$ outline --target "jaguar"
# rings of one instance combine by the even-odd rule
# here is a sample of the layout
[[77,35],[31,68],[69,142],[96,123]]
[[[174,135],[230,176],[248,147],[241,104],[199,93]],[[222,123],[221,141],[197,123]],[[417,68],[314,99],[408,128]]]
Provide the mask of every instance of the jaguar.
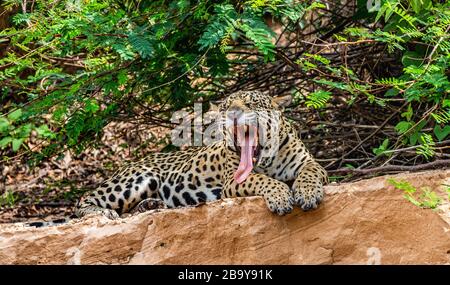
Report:
[[92,214],[100,214],[112,219],[116,219],[125,214],[134,214],[154,209],[192,206],[222,198],[257,196],[263,197],[269,210],[278,215],[289,214],[296,205],[305,211],[317,208],[325,196],[323,187],[328,181],[327,173],[321,165],[316,162],[301,140],[295,128],[283,115],[284,108],[291,103],[291,96],[273,97],[258,91],[238,91],[228,96],[217,106],[212,109],[218,116],[217,122],[220,138],[206,145],[168,153],[153,153],[139,161],[124,166],[105,181],[94,191],[81,199],[76,206],[75,216],[79,218]]

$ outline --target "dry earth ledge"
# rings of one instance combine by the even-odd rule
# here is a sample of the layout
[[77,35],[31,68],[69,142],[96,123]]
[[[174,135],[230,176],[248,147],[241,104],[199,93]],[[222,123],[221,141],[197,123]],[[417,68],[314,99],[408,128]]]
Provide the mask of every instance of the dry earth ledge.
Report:
[[[42,228],[26,228],[18,224],[0,224],[0,263],[5,264],[229,264],[385,264],[450,264],[450,215],[448,199],[437,211],[419,208],[402,198],[402,191],[395,189],[386,182],[387,176],[347,184],[326,186],[326,200],[318,210],[305,213],[297,209],[292,214],[282,217],[271,214],[267,209],[263,200],[259,197],[226,199],[197,207],[144,213],[134,217],[113,221],[98,216],[56,227]],[[416,186],[428,186],[445,196],[443,184],[450,185],[450,169],[417,173],[410,173],[393,176],[399,179],[406,179]]]

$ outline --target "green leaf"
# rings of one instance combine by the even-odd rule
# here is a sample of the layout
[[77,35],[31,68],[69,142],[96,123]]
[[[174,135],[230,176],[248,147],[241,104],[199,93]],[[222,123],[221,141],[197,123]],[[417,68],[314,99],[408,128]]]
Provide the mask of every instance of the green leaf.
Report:
[[22,138],[20,138],[16,139],[16,138],[12,140],[12,150],[15,152],[17,152],[24,141],[26,139]]
[[6,132],[8,129],[10,125],[9,121],[5,118],[4,117],[0,117],[0,134]]
[[377,16],[376,14],[375,22],[378,22],[381,17],[383,16],[386,11],[387,8],[386,5],[382,5],[378,11]]
[[[411,133],[409,136],[410,145],[416,145],[420,138],[423,134],[421,131],[426,124],[427,122],[426,120],[422,120],[415,128],[409,131]],[[412,125],[414,125],[414,122],[411,122]]]
[[392,185],[396,188],[405,192],[406,194],[411,195],[415,193],[416,192],[416,188],[409,183],[408,181],[404,180],[397,180],[393,178],[389,178],[388,180],[387,178],[387,182]]
[[318,90],[318,91],[308,94],[306,104],[307,107],[312,107],[316,109],[319,109],[325,107],[327,102],[330,100],[331,96],[331,92],[322,90]]
[[130,35],[129,36],[129,41],[131,44],[134,50],[139,53],[140,56],[144,59],[145,59],[149,58],[152,54],[154,50],[153,45],[147,36],[138,34],[132,34]]
[[383,154],[386,150],[388,150],[389,143],[389,139],[385,139],[379,147],[375,148],[372,149],[373,153],[378,156]]
[[412,196],[407,194],[405,194],[403,195],[405,199],[406,199],[410,202],[416,206],[421,207],[422,205],[421,203]]
[[442,128],[438,125],[436,125],[433,130],[435,135],[439,142],[440,141],[441,141],[447,137],[450,133],[450,125],[447,125],[443,128]]
[[410,121],[413,115],[413,110],[411,104],[409,104],[406,112],[403,112],[401,115],[401,117],[403,117],[407,119],[407,121]]
[[39,136],[45,138],[50,138],[52,139],[56,137],[56,135],[49,129],[48,125],[45,125],[45,124],[35,128],[36,131]]
[[14,111],[7,116],[9,120],[14,122],[15,121],[19,119],[22,115],[22,110],[20,109],[18,109]]
[[121,59],[124,60],[131,60],[135,58],[135,53],[130,49],[132,48],[128,46],[130,45],[126,45],[119,43],[117,43],[112,45],[113,50],[118,53]]
[[425,133],[420,136],[419,143],[420,141],[420,146],[416,149],[416,153],[421,155],[425,157],[427,160],[434,156],[435,152],[435,147],[434,149],[435,143],[431,135]]
[[396,131],[400,134],[406,133],[412,126],[412,123],[410,122],[404,121],[400,121],[395,127]]
[[422,203],[422,207],[433,209],[435,209],[440,204],[442,200],[435,192],[430,190],[426,188],[423,189],[423,193],[421,196]]
[[13,132],[13,136],[16,137],[25,138],[29,136],[33,128],[33,125],[30,123],[22,125],[20,127],[16,128]]
[[442,106],[443,108],[450,107],[450,99],[444,99],[442,102]]
[[445,124],[450,123],[450,110],[446,110],[446,111],[437,112],[435,113],[431,113],[432,116],[438,124]]
[[216,15],[210,19],[209,23],[206,29],[198,41],[199,46],[200,44],[200,49],[204,49],[215,46],[221,41],[228,36],[234,31],[237,24],[238,15],[234,8],[232,4],[221,4],[215,6],[214,9]]
[[85,107],[85,111],[89,113],[93,113],[97,112],[100,108],[100,106],[93,100],[88,100],[86,103]]
[[67,108],[66,106],[58,106],[54,111],[52,115],[52,118],[57,121],[63,121],[65,114],[66,116]]
[[119,85],[124,84],[126,83],[128,79],[126,71],[123,70],[121,71],[117,74],[117,81]]
[[437,207],[441,203],[442,199],[433,191],[426,187],[421,188],[422,193],[418,199],[415,198],[414,195],[416,193],[417,189],[413,186],[406,180],[402,180],[398,181],[392,178],[388,179],[387,178],[387,182],[392,185],[396,188],[403,191],[404,193],[403,197],[416,206],[424,208],[429,208],[433,209]]
[[[308,6],[306,10],[312,10],[317,8],[322,9],[326,8],[327,6],[323,3],[320,2],[320,1],[317,1],[313,2],[309,7]],[[275,0],[274,2],[276,2]]]
[[338,40],[338,41],[342,42],[346,42],[347,40],[348,39],[343,36],[336,34],[335,34],[332,36]]
[[245,35],[248,39],[252,41],[261,53],[272,58],[275,53],[275,45],[272,43],[271,38],[272,40],[272,35],[267,29],[255,27],[248,25],[242,25],[241,28],[245,31]]
[[9,137],[4,137],[4,138],[0,140],[0,149],[3,149],[12,141],[12,137],[8,136]]
[[432,5],[432,1],[430,0],[409,0],[411,6],[416,14],[418,14],[422,12],[426,12],[423,10],[429,10],[429,9]]
[[418,141],[421,135],[421,133],[419,132],[415,132],[409,136],[409,141],[410,145],[416,145],[416,144]]
[[16,24],[19,25],[24,23],[28,23],[30,20],[31,13],[18,13],[12,17],[12,21]]
[[326,65],[329,65],[330,64],[330,60],[318,54],[303,53],[305,54],[302,54],[307,57],[309,57],[315,59],[315,60],[320,62]]
[[409,0],[410,3],[415,13],[419,13],[421,10],[422,4],[422,0]]

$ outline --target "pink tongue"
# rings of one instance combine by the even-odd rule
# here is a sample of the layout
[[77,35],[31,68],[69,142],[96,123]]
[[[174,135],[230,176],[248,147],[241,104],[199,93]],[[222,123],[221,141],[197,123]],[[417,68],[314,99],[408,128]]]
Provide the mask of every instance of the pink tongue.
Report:
[[[245,181],[251,172],[253,168],[253,151],[254,153],[253,144],[253,138],[249,138],[249,136],[245,136],[243,139],[244,145],[241,145],[241,152],[240,163],[234,175],[234,178],[238,184],[239,184]],[[239,133],[238,135],[238,142],[242,142],[242,139],[239,139]]]

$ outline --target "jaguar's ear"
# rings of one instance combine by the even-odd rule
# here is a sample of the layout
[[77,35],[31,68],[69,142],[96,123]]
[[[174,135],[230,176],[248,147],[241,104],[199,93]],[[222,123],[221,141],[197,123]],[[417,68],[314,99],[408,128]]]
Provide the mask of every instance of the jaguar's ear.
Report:
[[285,95],[287,96],[276,97],[272,98],[272,104],[276,107],[284,108],[285,107],[289,106],[292,102],[292,96],[290,95]]
[[219,111],[219,107],[218,104],[211,102],[210,103],[209,112],[217,112]]

